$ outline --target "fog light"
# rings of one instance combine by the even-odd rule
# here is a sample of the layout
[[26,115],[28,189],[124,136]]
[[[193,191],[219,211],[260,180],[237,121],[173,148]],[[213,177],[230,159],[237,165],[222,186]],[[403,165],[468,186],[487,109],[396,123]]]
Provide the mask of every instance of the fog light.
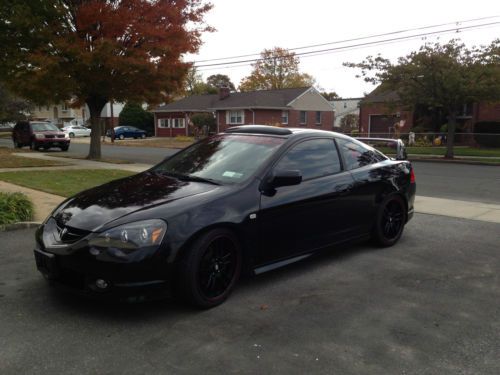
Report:
[[97,279],[95,283],[96,287],[100,289],[104,289],[108,288],[109,284],[105,280],[101,279]]
[[100,254],[100,250],[99,250],[95,248],[90,248],[89,251],[90,254],[94,256],[96,256]]

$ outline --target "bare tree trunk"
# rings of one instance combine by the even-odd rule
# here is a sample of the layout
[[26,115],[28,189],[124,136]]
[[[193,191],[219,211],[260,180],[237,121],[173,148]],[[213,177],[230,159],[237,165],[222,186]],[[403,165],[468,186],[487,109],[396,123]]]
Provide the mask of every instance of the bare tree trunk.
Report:
[[90,144],[89,153],[86,159],[99,160],[101,157],[101,141],[100,143],[101,133],[100,114],[105,105],[107,100],[100,98],[92,97],[87,99],[86,103],[89,108],[91,127],[91,140]]
[[448,117],[448,123],[447,142],[447,146],[445,158],[449,159],[453,159],[454,157],[454,144],[456,125],[456,114],[454,113],[450,113]]

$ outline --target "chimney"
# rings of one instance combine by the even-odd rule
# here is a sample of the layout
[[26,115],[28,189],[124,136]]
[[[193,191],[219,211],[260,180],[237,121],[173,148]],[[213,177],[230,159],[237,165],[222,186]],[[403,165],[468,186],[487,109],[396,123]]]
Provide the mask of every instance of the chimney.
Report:
[[229,87],[220,87],[219,90],[219,99],[222,100],[230,96],[230,91]]

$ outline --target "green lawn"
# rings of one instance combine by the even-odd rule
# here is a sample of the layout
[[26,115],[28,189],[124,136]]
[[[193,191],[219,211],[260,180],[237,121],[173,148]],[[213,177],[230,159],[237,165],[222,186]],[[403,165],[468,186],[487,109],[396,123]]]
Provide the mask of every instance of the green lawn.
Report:
[[[454,147],[454,152],[456,156],[470,156],[493,157],[500,158],[500,148],[477,148],[464,146]],[[444,156],[447,148],[440,146],[435,146],[433,147],[407,147],[407,153],[417,155],[437,155]],[[375,147],[382,152],[388,154],[394,154],[395,150],[390,148],[384,147]]]
[[24,152],[26,151],[16,149],[0,147],[0,168],[12,168],[35,167],[60,166],[68,165],[68,163],[50,160],[37,159],[33,158],[24,157],[13,155],[13,153],[18,152]]
[[26,187],[66,197],[71,196],[83,190],[109,182],[109,181],[133,175],[135,173],[121,170],[103,170],[62,170],[6,172],[0,173],[0,180]]

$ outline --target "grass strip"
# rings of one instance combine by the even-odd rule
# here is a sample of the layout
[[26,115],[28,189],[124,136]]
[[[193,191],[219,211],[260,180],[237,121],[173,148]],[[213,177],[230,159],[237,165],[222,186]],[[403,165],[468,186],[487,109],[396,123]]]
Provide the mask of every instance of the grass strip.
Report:
[[99,169],[85,169],[83,170],[55,170],[33,171],[26,171],[6,172],[0,173],[0,180],[33,189],[65,197],[72,196],[79,192],[108,182],[117,179],[129,176],[135,173],[121,170]]

